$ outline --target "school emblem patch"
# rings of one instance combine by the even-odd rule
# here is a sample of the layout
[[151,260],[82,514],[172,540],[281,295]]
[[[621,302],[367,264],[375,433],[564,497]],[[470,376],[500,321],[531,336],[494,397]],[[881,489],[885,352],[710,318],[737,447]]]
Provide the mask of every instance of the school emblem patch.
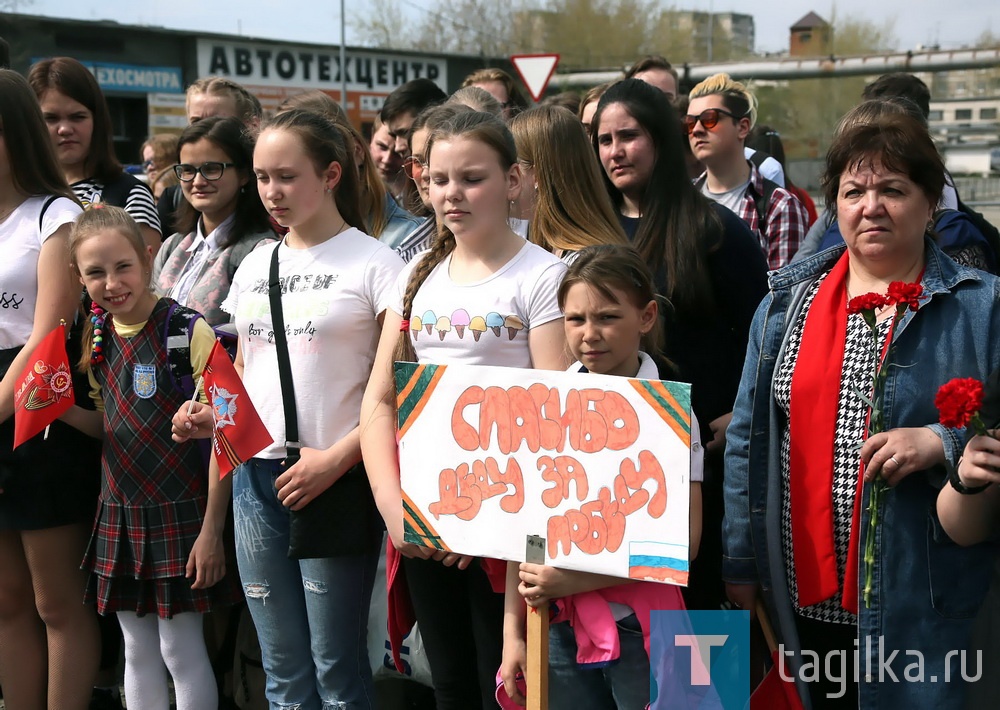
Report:
[[135,363],[133,371],[133,389],[135,394],[142,399],[148,399],[153,397],[157,390],[155,365],[146,365]]

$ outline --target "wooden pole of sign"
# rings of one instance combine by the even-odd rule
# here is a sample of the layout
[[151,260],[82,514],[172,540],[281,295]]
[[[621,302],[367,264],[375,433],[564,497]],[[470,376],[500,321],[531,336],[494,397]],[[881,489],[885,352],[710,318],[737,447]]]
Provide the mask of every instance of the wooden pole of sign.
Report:
[[[527,656],[526,682],[527,699],[526,710],[547,710],[548,706],[549,623],[549,612],[548,605],[539,608],[527,607]],[[545,538],[529,535],[526,544],[526,562],[544,565],[545,559]]]

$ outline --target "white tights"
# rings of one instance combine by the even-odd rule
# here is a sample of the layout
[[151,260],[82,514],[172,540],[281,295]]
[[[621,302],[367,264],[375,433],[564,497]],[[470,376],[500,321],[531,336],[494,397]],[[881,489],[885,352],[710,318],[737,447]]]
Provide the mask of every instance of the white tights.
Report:
[[197,613],[181,613],[171,619],[162,619],[154,615],[138,616],[134,613],[118,612],[117,616],[123,632],[125,647],[125,693],[127,707],[145,710],[169,710],[168,671],[174,682],[177,710],[217,710],[218,702],[217,687],[204,641],[202,615]]

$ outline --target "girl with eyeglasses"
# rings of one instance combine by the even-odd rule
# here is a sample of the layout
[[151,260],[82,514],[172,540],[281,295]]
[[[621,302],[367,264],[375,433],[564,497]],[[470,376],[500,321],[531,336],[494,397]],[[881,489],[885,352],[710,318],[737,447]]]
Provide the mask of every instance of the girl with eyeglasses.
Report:
[[700,195],[688,177],[683,148],[682,123],[664,92],[635,78],[613,84],[602,96],[593,120],[593,142],[605,174],[605,185],[619,213],[619,220],[633,244],[653,270],[658,294],[669,304],[663,310],[664,330],[672,335],[663,354],[676,367],[662,376],[692,383],[692,406],[701,424],[702,441],[706,443],[706,469],[703,501],[705,522],[700,555],[692,566],[691,583],[685,595],[689,608],[718,608],[725,600],[721,576],[722,473],[721,456],[725,447],[725,435],[741,376],[753,313],[767,291],[767,264],[754,236],[734,213]]
[[210,117],[187,127],[179,139],[180,163],[172,167],[185,197],[177,212],[178,232],[166,240],[156,257],[153,268],[153,282],[158,291],[203,314],[211,326],[230,322],[230,316],[221,309],[237,269],[245,257],[259,245],[275,239],[267,213],[252,182],[253,141],[238,118]]
[[85,208],[100,202],[124,208],[140,226],[145,241],[156,253],[161,241],[161,225],[151,191],[144,183],[125,172],[115,155],[110,114],[105,98],[93,74],[77,60],[67,57],[58,57],[38,62],[30,68],[28,80],[37,97],[54,146],[57,158],[66,180]]

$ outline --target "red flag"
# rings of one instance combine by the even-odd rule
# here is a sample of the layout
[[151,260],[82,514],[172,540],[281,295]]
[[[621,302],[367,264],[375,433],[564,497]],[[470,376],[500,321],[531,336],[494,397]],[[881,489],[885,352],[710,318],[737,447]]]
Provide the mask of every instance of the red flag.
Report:
[[273,443],[273,439],[259,417],[226,351],[220,342],[216,341],[204,370],[204,385],[214,417],[215,424],[213,442],[214,453],[220,469],[220,478],[224,478],[239,465]]
[[75,404],[71,369],[66,348],[66,337],[64,324],[60,324],[41,341],[32,353],[16,384],[14,399],[14,435],[13,448],[17,447],[39,433]]

